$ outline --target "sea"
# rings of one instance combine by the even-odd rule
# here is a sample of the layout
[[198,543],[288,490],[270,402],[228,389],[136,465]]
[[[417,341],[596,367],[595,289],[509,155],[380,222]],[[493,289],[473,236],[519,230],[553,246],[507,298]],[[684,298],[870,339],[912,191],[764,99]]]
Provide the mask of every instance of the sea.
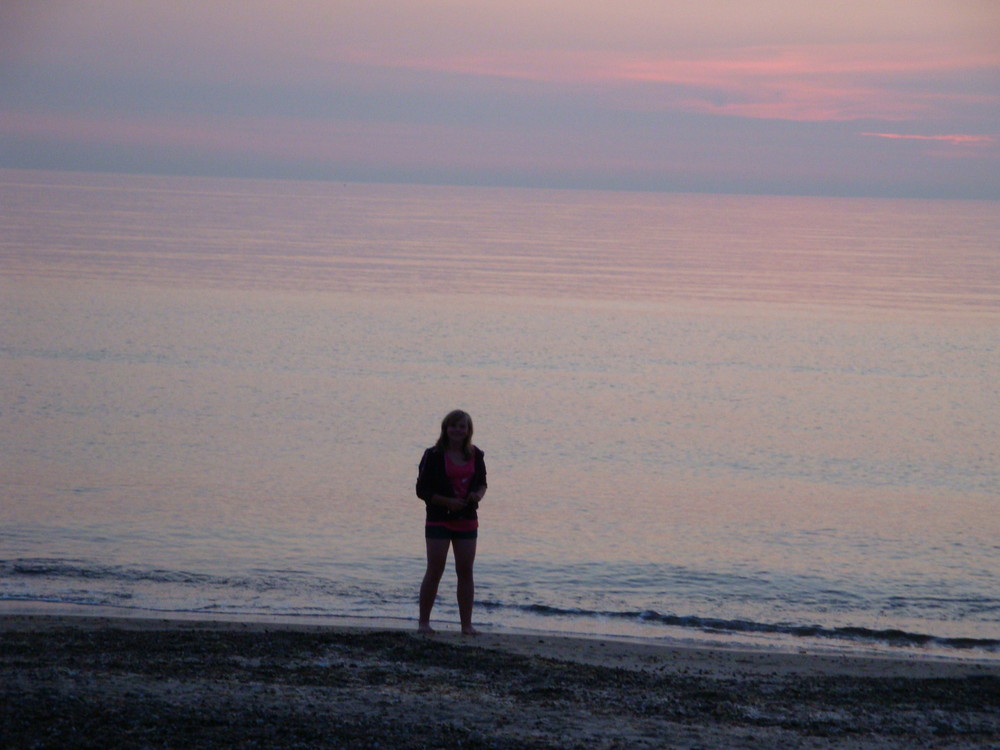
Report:
[[[290,181],[0,170],[0,612],[36,607],[162,617],[246,618],[321,624],[363,619],[391,627],[416,627],[418,589],[424,568],[423,504],[413,493],[418,461],[450,409],[466,409],[487,462],[489,490],[480,508],[474,620],[480,629],[572,634],[662,642],[1000,659],[1000,203],[987,201],[720,195]],[[454,572],[448,568],[434,612],[436,629],[457,629]]]

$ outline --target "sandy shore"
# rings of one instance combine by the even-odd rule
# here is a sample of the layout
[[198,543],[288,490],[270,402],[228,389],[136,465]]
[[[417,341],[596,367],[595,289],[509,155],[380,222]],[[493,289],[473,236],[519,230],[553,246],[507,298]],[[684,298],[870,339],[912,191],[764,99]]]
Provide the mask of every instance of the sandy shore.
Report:
[[392,629],[8,614],[0,616],[0,743],[4,748],[73,747],[460,748],[1000,748],[1000,664],[913,658],[870,658],[682,647],[595,638],[486,633],[472,639],[449,631],[428,636]]

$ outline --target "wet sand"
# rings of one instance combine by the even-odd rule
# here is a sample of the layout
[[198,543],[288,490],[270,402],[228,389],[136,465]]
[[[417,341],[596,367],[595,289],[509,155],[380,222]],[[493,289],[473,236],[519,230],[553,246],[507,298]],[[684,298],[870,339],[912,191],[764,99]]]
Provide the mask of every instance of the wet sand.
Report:
[[305,626],[265,623],[0,614],[0,745],[5,748],[88,747],[446,748],[945,748],[1000,747],[1000,663],[906,657],[866,657],[665,645],[621,640],[541,634],[486,633],[470,638],[448,630],[424,637],[411,631],[378,627]]

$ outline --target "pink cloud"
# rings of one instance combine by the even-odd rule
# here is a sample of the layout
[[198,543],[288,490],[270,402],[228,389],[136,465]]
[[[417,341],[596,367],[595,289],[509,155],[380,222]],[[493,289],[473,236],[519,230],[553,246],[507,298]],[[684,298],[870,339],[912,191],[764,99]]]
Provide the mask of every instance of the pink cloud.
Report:
[[946,79],[960,80],[970,72],[990,71],[1000,76],[1000,55],[900,43],[884,44],[774,45],[710,50],[678,56],[646,55],[641,57],[613,51],[596,52],[544,50],[455,55],[383,55],[357,48],[340,51],[354,64],[439,72],[514,81],[523,80],[593,88],[600,94],[614,93],[621,105],[634,108],[801,121],[844,121],[863,118],[899,120],[944,114],[958,104],[1000,105],[1000,96],[947,94],[913,82]]
[[893,139],[946,142],[955,145],[966,145],[991,144],[998,141],[998,136],[990,135],[950,134],[928,136],[924,135],[864,132],[860,135],[880,138]]
[[[771,46],[709,52],[693,58],[625,61],[615,73],[623,81],[680,85],[692,91],[692,97],[675,102],[683,108],[701,113],[806,121],[845,120],[864,118],[903,119],[945,111],[956,96],[935,93],[924,87],[913,87],[912,81],[933,76],[959,76],[963,71],[989,69],[1000,70],[1000,56],[969,56],[946,49],[916,49],[907,45],[817,45],[813,46]],[[1000,103],[1000,97],[993,97],[994,103]]]

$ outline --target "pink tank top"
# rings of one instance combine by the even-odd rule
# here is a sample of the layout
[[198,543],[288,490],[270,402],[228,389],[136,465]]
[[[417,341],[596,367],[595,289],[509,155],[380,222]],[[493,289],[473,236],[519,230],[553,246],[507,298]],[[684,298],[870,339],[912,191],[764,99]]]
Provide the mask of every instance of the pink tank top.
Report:
[[470,490],[470,483],[475,471],[475,463],[474,458],[471,458],[463,464],[458,464],[451,459],[450,455],[446,453],[445,458],[445,470],[454,490],[456,497],[464,499],[468,494]]
[[[469,493],[471,480],[475,471],[475,459],[471,458],[464,464],[458,464],[452,461],[450,457],[446,452],[445,457],[445,472],[451,483],[456,496],[464,499]],[[454,531],[469,531],[478,529],[478,519],[455,519],[444,521],[428,523],[428,525],[441,526]]]

